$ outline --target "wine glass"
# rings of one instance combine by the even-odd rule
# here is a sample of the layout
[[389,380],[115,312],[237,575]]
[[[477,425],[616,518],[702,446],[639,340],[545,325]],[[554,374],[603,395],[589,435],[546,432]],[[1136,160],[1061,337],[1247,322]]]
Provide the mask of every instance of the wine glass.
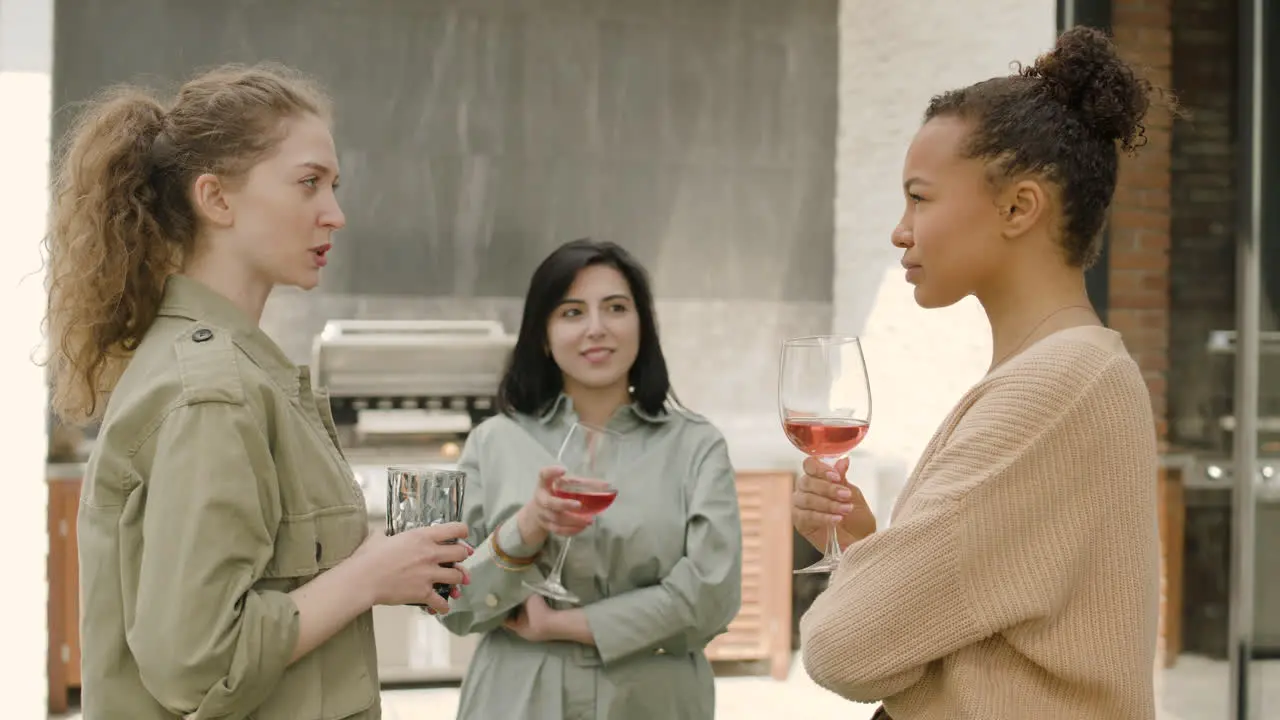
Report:
[[[558,461],[567,471],[553,482],[550,491],[556,497],[578,501],[580,505],[578,512],[595,516],[608,508],[616,498],[617,490],[607,479],[615,468],[620,437],[614,432],[576,422],[570,429],[559,450]],[[559,555],[550,574],[540,583],[523,582],[525,587],[547,598],[575,605],[582,603],[580,598],[566,588],[561,581],[561,575],[572,537],[566,537]]]
[[[813,336],[789,339],[783,343],[779,382],[779,408],[784,431],[791,443],[806,454],[831,465],[857,447],[868,432],[871,419],[871,392],[860,340],[851,336]],[[824,556],[813,565],[793,571],[797,574],[826,573],[835,570],[841,555],[834,523],[829,533]]]

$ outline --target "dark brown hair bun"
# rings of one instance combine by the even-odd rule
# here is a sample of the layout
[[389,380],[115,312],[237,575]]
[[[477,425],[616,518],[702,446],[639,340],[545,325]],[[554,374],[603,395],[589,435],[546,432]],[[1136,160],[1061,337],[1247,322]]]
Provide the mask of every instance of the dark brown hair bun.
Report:
[[1120,57],[1113,42],[1098,29],[1077,25],[1061,34],[1053,50],[1039,57],[1033,65],[1022,70],[1022,76],[1039,79],[1045,92],[1078,114],[1084,125],[1105,139],[1118,141],[1123,149],[1131,150],[1145,143],[1143,122],[1150,105],[1151,83],[1137,73],[1131,65]]

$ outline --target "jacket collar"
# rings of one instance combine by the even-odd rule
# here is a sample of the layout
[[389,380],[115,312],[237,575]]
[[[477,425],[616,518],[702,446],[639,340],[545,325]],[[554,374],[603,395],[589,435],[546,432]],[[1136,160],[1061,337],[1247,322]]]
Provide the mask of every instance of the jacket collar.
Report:
[[307,371],[291,362],[280,347],[245,313],[228,298],[196,280],[179,274],[172,274],[166,280],[162,302],[158,315],[186,319],[212,330],[229,332],[235,345],[253,362],[269,374],[282,388],[295,397],[299,395],[300,376]]
[[[668,406],[662,414],[649,413],[633,402],[619,408],[607,424],[607,429],[626,432],[642,424],[664,424],[672,418],[672,409]],[[579,421],[571,398],[564,393],[560,393],[538,416],[538,421],[545,425],[560,422],[566,424]]]

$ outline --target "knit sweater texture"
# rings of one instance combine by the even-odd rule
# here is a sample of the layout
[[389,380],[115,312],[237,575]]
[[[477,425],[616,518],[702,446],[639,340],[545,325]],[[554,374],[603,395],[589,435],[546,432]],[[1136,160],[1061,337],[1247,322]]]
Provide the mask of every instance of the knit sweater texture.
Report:
[[1155,716],[1153,677],[1159,602],[1159,543],[1157,523],[1157,448],[1149,392],[1118,334],[1102,327],[1075,327],[1052,334],[995,369],[963,396],[932,438],[894,508],[890,526],[847,547],[828,587],[801,620],[804,668],[818,684],[849,699],[864,702],[881,701],[894,720],[1152,720]]

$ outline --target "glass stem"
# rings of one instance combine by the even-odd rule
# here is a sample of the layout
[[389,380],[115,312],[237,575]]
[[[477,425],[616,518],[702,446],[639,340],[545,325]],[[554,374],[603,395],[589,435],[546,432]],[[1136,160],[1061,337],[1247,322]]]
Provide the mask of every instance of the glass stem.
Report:
[[828,535],[828,540],[825,553],[825,559],[834,561],[839,559],[842,554],[842,549],[839,544],[838,537],[837,523],[833,522],[830,527]]
[[561,574],[562,570],[572,538],[566,536],[564,544],[550,575],[547,579],[550,584],[561,585]]
[[[838,525],[841,520],[836,520],[830,525],[824,559],[831,561],[836,561],[841,557],[842,553],[838,538]],[[836,457],[824,458],[824,463],[833,468],[842,456],[834,456]]]

